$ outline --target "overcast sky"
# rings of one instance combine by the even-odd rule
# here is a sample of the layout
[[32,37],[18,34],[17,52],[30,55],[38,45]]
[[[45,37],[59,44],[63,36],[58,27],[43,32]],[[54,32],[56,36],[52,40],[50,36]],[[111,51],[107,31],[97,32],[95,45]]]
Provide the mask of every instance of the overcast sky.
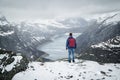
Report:
[[89,15],[100,14],[104,13],[113,12],[120,10],[120,0],[0,0],[0,12],[5,15],[8,19],[9,20],[14,21],[23,20],[27,20],[44,19],[50,19],[58,17],[72,17],[77,16],[81,17]]

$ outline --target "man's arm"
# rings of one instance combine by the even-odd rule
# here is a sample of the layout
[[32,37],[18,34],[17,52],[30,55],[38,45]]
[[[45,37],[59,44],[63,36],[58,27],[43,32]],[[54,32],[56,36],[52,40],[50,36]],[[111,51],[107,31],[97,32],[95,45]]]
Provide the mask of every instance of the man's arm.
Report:
[[75,48],[77,48],[76,38],[75,41]]
[[66,51],[68,48],[68,38],[66,41]]

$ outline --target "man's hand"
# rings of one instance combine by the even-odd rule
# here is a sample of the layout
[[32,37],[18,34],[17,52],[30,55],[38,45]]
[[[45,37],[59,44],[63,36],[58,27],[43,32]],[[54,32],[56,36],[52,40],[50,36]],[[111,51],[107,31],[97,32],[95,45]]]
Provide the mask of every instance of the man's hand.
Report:
[[66,49],[67,51],[67,48]]

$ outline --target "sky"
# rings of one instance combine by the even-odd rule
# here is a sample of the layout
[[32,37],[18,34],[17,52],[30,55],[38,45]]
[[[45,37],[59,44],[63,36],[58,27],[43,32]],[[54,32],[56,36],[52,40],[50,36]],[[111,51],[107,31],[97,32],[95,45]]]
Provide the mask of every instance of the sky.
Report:
[[6,16],[8,20],[13,21],[31,20],[42,19],[52,19],[58,17],[84,17],[91,16],[97,14],[101,14],[106,13],[119,11],[120,9],[120,0],[0,0],[0,13]]

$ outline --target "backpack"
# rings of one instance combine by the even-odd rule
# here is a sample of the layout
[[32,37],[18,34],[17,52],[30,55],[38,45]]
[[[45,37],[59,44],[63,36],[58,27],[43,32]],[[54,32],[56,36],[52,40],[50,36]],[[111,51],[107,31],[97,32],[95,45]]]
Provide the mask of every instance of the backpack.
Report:
[[69,40],[69,47],[75,47],[76,40],[73,38],[69,38],[68,42]]

